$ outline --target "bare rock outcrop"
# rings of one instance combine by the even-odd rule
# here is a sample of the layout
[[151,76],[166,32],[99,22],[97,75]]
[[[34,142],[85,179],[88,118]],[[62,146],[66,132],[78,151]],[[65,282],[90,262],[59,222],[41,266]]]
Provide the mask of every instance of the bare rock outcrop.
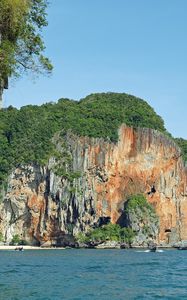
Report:
[[[187,176],[179,149],[174,142],[155,130],[138,128],[134,129],[122,125],[119,130],[119,140],[117,144],[110,143],[104,140],[85,137],[78,137],[70,133],[65,136],[63,142],[66,146],[66,152],[64,152],[61,142],[56,142],[66,173],[60,174],[54,171],[57,165],[56,159],[51,158],[48,165],[44,167],[33,165],[21,166],[14,170],[9,178],[7,191],[1,204],[0,217],[0,230],[4,235],[6,240],[10,241],[13,235],[18,234],[25,240],[33,244],[47,243],[58,245],[62,243],[65,235],[75,235],[81,231],[87,232],[91,227],[104,224],[106,219],[114,223],[119,223],[124,212],[124,205],[129,195],[140,193],[144,194],[149,202],[153,205],[159,220],[159,227],[155,242],[163,245],[167,244],[171,245],[182,240],[187,240]],[[67,152],[70,159],[71,168],[66,162]],[[143,241],[137,241],[139,245]]]

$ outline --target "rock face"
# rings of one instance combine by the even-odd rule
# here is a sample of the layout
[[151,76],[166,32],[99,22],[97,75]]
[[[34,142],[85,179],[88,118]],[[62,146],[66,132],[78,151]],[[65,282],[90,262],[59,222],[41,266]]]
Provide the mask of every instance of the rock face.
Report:
[[[157,215],[152,207],[142,207],[137,205],[134,209],[128,210],[125,203],[125,210],[124,214],[122,214],[120,218],[122,227],[123,226],[132,228],[133,231],[137,233],[131,244],[131,246],[136,245],[134,246],[138,245],[144,247],[145,247],[150,244],[150,242],[156,241],[159,233],[159,219]],[[128,199],[126,203],[128,204]]]
[[[44,168],[35,165],[21,166],[13,171],[9,178],[7,191],[1,204],[0,221],[0,230],[4,235],[7,241],[11,240],[13,235],[18,234],[25,240],[33,244],[41,244],[45,243],[58,245],[63,244],[64,234],[75,235],[80,231],[87,231],[90,227],[104,224],[110,220],[114,223],[123,222],[124,206],[128,196],[134,194],[143,193],[147,199],[154,207],[159,218],[159,230],[156,238],[156,242],[163,245],[167,244],[171,245],[181,240],[187,240],[187,173],[184,167],[179,148],[172,141],[156,131],[149,129],[133,129],[122,125],[119,131],[119,140],[117,144],[108,143],[102,139],[98,139],[83,137],[77,137],[69,132],[64,138],[63,143],[66,149],[65,153],[61,142],[56,142],[66,173],[54,172],[57,163],[54,158],[50,159],[48,166]],[[62,159],[69,154],[69,163]],[[141,245],[142,241],[137,239],[137,244]],[[76,176],[69,176],[78,172]]]

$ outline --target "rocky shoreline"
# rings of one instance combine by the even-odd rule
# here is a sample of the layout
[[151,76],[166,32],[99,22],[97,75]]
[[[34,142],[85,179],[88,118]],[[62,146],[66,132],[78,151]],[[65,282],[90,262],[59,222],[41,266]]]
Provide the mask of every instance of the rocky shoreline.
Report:
[[[63,250],[66,248],[62,247],[46,247],[30,246],[22,246],[20,247],[24,250],[47,250],[54,249]],[[5,245],[7,246],[0,246],[0,250],[20,250],[15,248],[18,248],[21,246],[18,247],[16,246],[11,246]]]
[[[122,248],[119,246],[107,246],[101,245],[98,247],[99,246],[93,247],[54,247],[47,247],[29,246],[23,246],[22,252],[23,251],[28,250],[58,250],[79,249],[85,249],[90,250],[88,249],[101,250],[105,250],[103,249],[110,250],[134,250],[138,249],[141,250],[151,250],[147,247],[143,247],[139,246],[126,248]],[[19,249],[16,249],[16,246],[0,246],[0,251],[7,251],[5,250],[11,251],[15,251]],[[181,247],[162,246],[158,246],[157,250],[161,249],[174,250],[180,249],[178,250],[184,250],[179,248]],[[183,249],[186,250],[187,250],[187,249]]]
[[41,245],[36,246],[32,245],[14,244],[15,245],[1,244],[0,246],[0,250],[20,250],[20,248],[24,250],[38,250],[63,249],[61,250],[68,249],[127,249],[148,249],[152,251],[156,249],[174,249],[187,250],[187,240],[179,242],[181,243],[169,244],[158,244],[152,241],[148,243],[143,245],[139,245],[135,243],[129,243],[121,242],[113,240],[110,240],[102,242],[96,242],[91,241],[86,243],[82,242],[79,242],[72,239],[67,241],[62,245],[53,245],[48,243],[44,243]]

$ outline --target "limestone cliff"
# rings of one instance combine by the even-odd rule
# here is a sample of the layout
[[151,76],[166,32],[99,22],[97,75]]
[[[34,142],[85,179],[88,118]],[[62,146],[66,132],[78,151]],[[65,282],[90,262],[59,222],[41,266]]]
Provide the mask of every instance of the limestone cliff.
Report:
[[[119,140],[116,145],[103,140],[85,137],[78,137],[70,133],[63,137],[63,143],[56,137],[55,142],[60,153],[58,164],[56,158],[51,158],[48,165],[44,167],[33,165],[21,166],[14,170],[8,180],[8,187],[1,204],[0,221],[0,231],[4,234],[7,241],[11,240],[13,235],[18,234],[24,239],[34,244],[41,244],[45,242],[60,245],[65,233],[75,235],[80,231],[87,231],[91,227],[99,225],[110,219],[114,223],[123,222],[124,206],[128,196],[137,193],[143,193],[147,199],[154,207],[159,218],[159,231],[156,238],[158,243],[171,245],[181,240],[187,240],[187,173],[184,167],[179,148],[168,138],[156,131],[149,129],[133,129],[123,125],[119,130]],[[55,172],[60,162],[64,166],[66,173]],[[139,245],[143,245],[144,241],[138,240]],[[70,174],[80,174],[74,177]],[[71,164],[67,159],[67,153]]]

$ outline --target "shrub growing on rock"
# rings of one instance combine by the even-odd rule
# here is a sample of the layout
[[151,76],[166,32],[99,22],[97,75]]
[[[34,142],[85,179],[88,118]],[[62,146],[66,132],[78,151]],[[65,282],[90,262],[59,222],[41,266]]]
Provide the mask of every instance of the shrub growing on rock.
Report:
[[137,194],[135,195],[131,195],[128,199],[125,205],[125,211],[128,212],[132,211],[138,208],[142,210],[146,210],[147,209],[151,211],[149,212],[153,212],[154,210],[151,204],[148,203],[144,195],[142,194]]
[[137,195],[131,195],[128,199],[125,204],[124,217],[125,215],[125,226],[129,227],[130,228],[135,232],[136,232],[136,236],[134,240],[135,244],[139,245],[146,246],[150,240],[155,242],[157,238],[158,234],[159,226],[159,219],[155,211],[153,206],[147,201],[144,195],[140,194],[135,194]]
[[18,234],[17,234],[13,236],[11,243],[12,245],[16,245],[19,244],[20,240],[20,238]]
[[80,233],[77,237],[77,241],[81,243],[102,243],[108,241],[115,241],[120,243],[124,243],[125,242],[129,244],[133,241],[133,239],[135,236],[135,234],[131,228],[123,228],[119,226],[121,225],[115,224],[109,223],[109,224],[101,226],[101,227],[94,229],[90,231],[86,234]]

